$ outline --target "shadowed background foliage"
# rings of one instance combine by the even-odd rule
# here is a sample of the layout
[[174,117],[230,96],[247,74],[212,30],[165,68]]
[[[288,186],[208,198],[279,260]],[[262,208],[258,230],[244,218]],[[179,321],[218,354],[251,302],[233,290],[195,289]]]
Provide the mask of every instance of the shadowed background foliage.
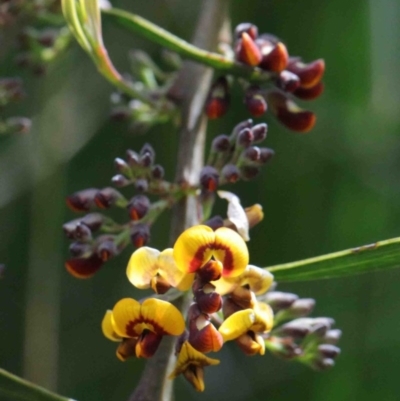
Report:
[[[139,149],[145,141],[152,143],[157,151],[157,161],[166,167],[166,177],[173,177],[177,146],[177,133],[171,125],[156,126],[144,137],[128,131],[126,125],[113,123],[108,120],[110,87],[96,72],[89,58],[75,45],[50,68],[47,76],[39,78],[15,69],[10,56],[4,55],[0,68],[0,76],[23,75],[29,97],[12,112],[33,117],[33,129],[29,135],[0,138],[0,262],[7,264],[6,276],[0,282],[0,366],[81,401],[126,400],[138,381],[144,360],[132,360],[121,364],[115,356],[115,345],[103,338],[99,327],[104,311],[124,296],[140,296],[125,278],[125,267],[131,248],[110,262],[91,280],[79,281],[68,275],[63,267],[68,247],[61,229],[62,223],[75,217],[65,206],[64,196],[82,188],[107,186],[113,173],[113,158],[124,155],[125,148]],[[400,59],[398,51],[400,44],[400,2],[393,0],[278,1],[255,0],[251,2],[232,2],[232,24],[252,20],[261,30],[281,36],[292,55],[302,55],[307,62],[323,56],[327,65],[325,94],[310,106],[318,115],[317,127],[308,135],[299,135],[284,129],[268,116],[269,132],[266,145],[276,150],[275,158],[255,181],[237,184],[232,190],[240,194],[244,205],[262,203],[265,213],[265,221],[254,229],[249,245],[252,263],[263,266],[292,261],[397,236],[400,230],[400,139],[399,135]],[[365,401],[398,399],[398,361],[400,357],[400,337],[398,285],[400,269],[384,273],[332,280],[280,285],[280,289],[315,298],[317,305],[314,315],[334,317],[344,334],[340,344],[342,351],[335,368],[325,373],[316,373],[302,366],[278,360],[270,355],[250,358],[243,356],[231,343],[222,350],[220,366],[206,369],[206,393],[197,395],[181,377],[177,381],[176,400],[250,400]],[[138,13],[188,40],[191,36],[199,4],[182,0],[114,0],[113,5]],[[143,48],[157,59],[159,48],[106,22],[104,29],[106,44],[120,71],[128,70],[127,51],[132,48]],[[238,90],[233,96],[231,109],[224,119],[209,124],[208,140],[220,133],[228,133],[235,124],[248,117],[243,106],[241,94]],[[169,216],[165,215],[153,226],[151,246],[162,248],[167,245]],[[223,211],[225,203],[217,205]]]

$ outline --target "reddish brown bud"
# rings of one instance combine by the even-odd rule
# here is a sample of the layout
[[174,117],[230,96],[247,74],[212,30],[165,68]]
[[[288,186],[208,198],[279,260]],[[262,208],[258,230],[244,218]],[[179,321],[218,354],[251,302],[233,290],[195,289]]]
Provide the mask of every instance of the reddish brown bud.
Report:
[[131,240],[134,246],[137,248],[141,247],[147,244],[150,238],[150,230],[148,225],[146,224],[140,224],[140,223],[134,225],[131,230],[131,235],[130,233]]
[[287,48],[281,41],[273,45],[271,42],[263,44],[261,47],[262,57],[259,67],[268,71],[279,72],[283,71],[287,66],[289,58]]
[[223,343],[223,338],[214,325],[210,323],[207,315],[202,314],[196,319],[191,321],[189,329],[189,341],[192,346],[199,351],[205,353],[211,352],[215,352],[219,351],[222,347]]
[[226,319],[233,314],[238,311],[242,310],[242,308],[234,302],[232,298],[230,297],[229,297],[224,300],[222,309],[224,318]]
[[237,182],[240,176],[240,174],[239,170],[236,165],[230,164],[228,164],[224,166],[221,172],[221,174],[227,182],[232,183],[233,183]]
[[266,112],[267,108],[267,103],[259,88],[257,87],[250,87],[246,92],[245,98],[244,102],[245,102],[246,107],[253,117],[260,117]]
[[219,262],[214,260],[210,260],[210,261],[206,263],[207,264],[197,271],[197,274],[202,281],[203,282],[207,282],[214,281],[218,280],[221,276],[222,270],[222,264]]
[[162,277],[157,275],[151,279],[151,287],[156,294],[163,294],[167,292],[171,287],[171,285]]
[[91,257],[87,258],[76,258],[67,260],[65,264],[67,271],[75,277],[80,278],[88,278],[92,276],[99,270],[103,263],[103,262],[95,253]]
[[147,196],[143,195],[136,195],[129,201],[128,208],[130,216],[131,219],[135,221],[142,219],[147,213],[151,205],[149,200]]
[[157,350],[160,343],[162,339],[162,335],[156,334],[151,331],[146,329],[142,333],[135,347],[136,356],[139,358],[149,358],[153,356]]
[[310,111],[304,110],[298,106],[290,99],[286,97],[283,93],[275,92],[270,92],[268,95],[268,101],[274,114],[282,124],[291,129],[298,132],[308,132],[314,127],[316,120],[315,114]]
[[102,209],[110,208],[112,206],[118,202],[116,201],[122,200],[124,199],[123,195],[118,191],[111,187],[107,187],[97,192],[97,193],[94,199],[96,206]]
[[262,59],[262,55],[260,50],[257,44],[247,32],[243,32],[240,39],[238,41],[235,49],[236,59],[241,62],[248,65],[252,66],[256,66],[260,63]]
[[293,93],[295,96],[303,100],[313,100],[318,97],[323,93],[324,89],[324,85],[321,81],[314,86],[309,88],[305,88],[301,87],[295,90]]
[[80,191],[76,192],[66,198],[66,202],[70,209],[77,212],[83,211],[87,211],[94,206],[94,199],[99,189],[91,188]]
[[108,261],[110,259],[118,254],[118,249],[112,237],[107,237],[103,239],[100,238],[97,247],[96,252],[99,258],[104,262]]
[[322,79],[325,69],[325,63],[323,59],[319,59],[307,64],[306,64],[299,60],[291,62],[288,66],[287,69],[297,75],[300,79],[301,84],[300,87],[308,89],[314,87]]
[[285,70],[284,70],[280,72],[280,73],[277,80],[277,86],[283,90],[287,92],[294,92],[300,85],[300,78],[295,74],[289,71]]
[[195,300],[201,312],[205,313],[210,314],[214,313],[220,310],[222,305],[222,298],[215,290],[215,286],[209,283],[205,283],[201,288],[194,292]]
[[248,128],[244,128],[244,129],[240,131],[237,137],[237,141],[236,142],[238,147],[246,148],[252,144],[254,137],[252,130]]
[[239,39],[241,38],[243,33],[247,33],[254,41],[258,36],[258,30],[257,26],[251,23],[242,23],[236,26],[234,36],[235,34],[235,38]]
[[212,149],[216,152],[225,152],[229,150],[231,145],[230,144],[230,140],[228,136],[226,135],[219,135],[213,139],[212,144]]
[[230,100],[229,89],[228,83],[226,77],[222,76],[217,79],[212,86],[205,105],[205,111],[209,119],[216,119],[222,117],[227,111],[229,107]]
[[208,191],[209,192],[213,192],[217,189],[219,182],[219,176],[218,171],[214,168],[210,166],[204,166],[200,174],[200,184],[204,190]]

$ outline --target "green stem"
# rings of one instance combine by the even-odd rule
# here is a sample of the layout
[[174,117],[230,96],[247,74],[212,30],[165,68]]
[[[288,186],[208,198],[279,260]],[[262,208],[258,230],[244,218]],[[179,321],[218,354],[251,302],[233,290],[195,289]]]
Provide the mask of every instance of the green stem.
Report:
[[74,401],[70,398],[67,398],[47,390],[35,384],[25,380],[2,369],[0,369],[0,398],[10,400],[33,401]]
[[253,68],[234,61],[220,54],[202,49],[194,45],[189,43],[155,24],[135,14],[124,11],[116,8],[105,10],[101,10],[103,14],[112,18],[121,25],[145,37],[151,41],[177,53],[184,57],[224,72],[225,73],[245,78],[252,81],[265,81],[271,79],[271,74],[258,68]]

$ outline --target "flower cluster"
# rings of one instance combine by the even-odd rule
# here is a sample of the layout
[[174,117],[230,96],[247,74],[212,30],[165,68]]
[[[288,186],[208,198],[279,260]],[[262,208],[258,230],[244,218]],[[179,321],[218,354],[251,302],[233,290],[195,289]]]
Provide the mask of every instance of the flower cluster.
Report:
[[[308,132],[314,127],[316,116],[310,111],[302,109],[294,102],[293,98],[304,100],[313,100],[323,93],[323,85],[321,81],[325,68],[324,61],[320,59],[307,64],[299,57],[290,57],[286,47],[278,38],[270,34],[259,34],[256,26],[250,23],[242,23],[236,27],[234,54],[236,60],[250,66],[259,68],[267,73],[267,80],[268,87],[243,82],[245,93],[244,102],[250,114],[256,117],[262,116],[267,110],[267,103],[277,119],[289,129],[299,132]],[[211,89],[205,108],[209,118],[218,118],[225,114],[228,110],[230,99],[229,89],[231,78],[223,76],[217,79]]]
[[[226,342],[234,341],[246,355],[264,355],[266,349],[279,354],[277,344],[285,340],[282,336],[290,323],[280,324],[300,315],[301,301],[294,296],[283,305],[274,292],[268,292],[273,282],[273,275],[266,270],[249,264],[249,254],[245,242],[237,232],[226,227],[215,229],[199,224],[188,229],[179,236],[173,247],[161,252],[148,247],[140,248],[133,253],[128,263],[127,274],[129,281],[139,289],[151,288],[158,294],[163,294],[173,288],[183,291],[191,290],[193,300],[185,316],[175,306],[159,298],[147,298],[142,302],[126,298],[119,301],[112,310],[107,311],[102,322],[103,333],[110,340],[119,342],[116,355],[123,361],[132,356],[148,358],[154,355],[164,335],[177,336],[176,351],[177,359],[175,367],[170,376],[171,380],[181,374],[199,391],[204,391],[204,367],[218,364],[219,360],[204,355],[210,352],[218,352]],[[327,324],[333,324],[328,318],[309,319],[310,331],[302,336],[311,344],[307,347],[302,343],[299,347],[308,348],[306,352],[296,352],[295,356],[301,361],[314,366],[318,362],[311,363],[311,353],[322,355],[333,354],[333,348],[329,348],[327,337],[332,336],[334,331],[328,329]],[[317,332],[321,336],[323,324],[326,328],[324,340],[320,340],[317,346],[309,339]],[[326,356],[322,363],[328,364]],[[276,325],[274,329],[274,310]],[[298,324],[298,319],[291,323]]]

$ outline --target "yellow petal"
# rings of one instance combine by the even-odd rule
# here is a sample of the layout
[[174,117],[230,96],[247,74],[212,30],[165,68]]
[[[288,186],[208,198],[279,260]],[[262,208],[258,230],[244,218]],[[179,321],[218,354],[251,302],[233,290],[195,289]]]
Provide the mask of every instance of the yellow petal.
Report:
[[124,337],[136,337],[141,334],[142,330],[138,325],[140,321],[141,316],[140,311],[141,307],[138,301],[130,298],[124,298],[119,301],[114,307],[112,313],[115,331],[119,336]]
[[151,279],[156,275],[158,268],[158,257],[160,253],[158,250],[152,248],[146,247],[141,247],[132,254],[128,264],[126,273],[129,280],[134,286],[140,289],[145,289],[150,287]]
[[274,317],[272,308],[267,304],[263,302],[257,302],[256,313],[256,321],[258,325],[260,325],[261,329],[257,329],[257,326],[254,331],[259,332],[269,332],[273,327]]
[[117,356],[119,360],[124,361],[131,357],[137,356],[136,355],[135,348],[138,341],[138,338],[125,338],[119,345],[116,351],[116,356]]
[[214,232],[210,227],[202,225],[197,225],[185,230],[178,238],[174,245],[173,256],[178,267],[182,272],[193,273],[207,262],[211,257],[215,236]]
[[122,336],[121,338],[115,331],[112,321],[112,312],[111,310],[107,310],[101,324],[103,334],[109,340],[118,342],[122,340]]
[[256,315],[253,309],[245,309],[232,314],[223,322],[219,328],[219,332],[223,335],[224,341],[229,341],[237,338],[248,331],[253,325],[256,319]]
[[175,306],[168,302],[153,298],[147,298],[141,306],[141,316],[144,321],[154,326],[154,333],[161,334],[178,335],[182,334],[185,328],[185,321],[180,311]]
[[187,273],[180,270],[177,266],[173,257],[173,248],[168,248],[161,252],[158,259],[158,265],[159,267],[158,274],[162,277],[172,286],[182,291],[187,291],[191,286],[193,282],[194,278],[194,273]]
[[222,276],[227,277],[236,277],[243,273],[249,261],[249,255],[247,247],[241,236],[233,230],[226,227],[221,227],[215,231],[215,242],[213,248],[213,256],[223,264]]

